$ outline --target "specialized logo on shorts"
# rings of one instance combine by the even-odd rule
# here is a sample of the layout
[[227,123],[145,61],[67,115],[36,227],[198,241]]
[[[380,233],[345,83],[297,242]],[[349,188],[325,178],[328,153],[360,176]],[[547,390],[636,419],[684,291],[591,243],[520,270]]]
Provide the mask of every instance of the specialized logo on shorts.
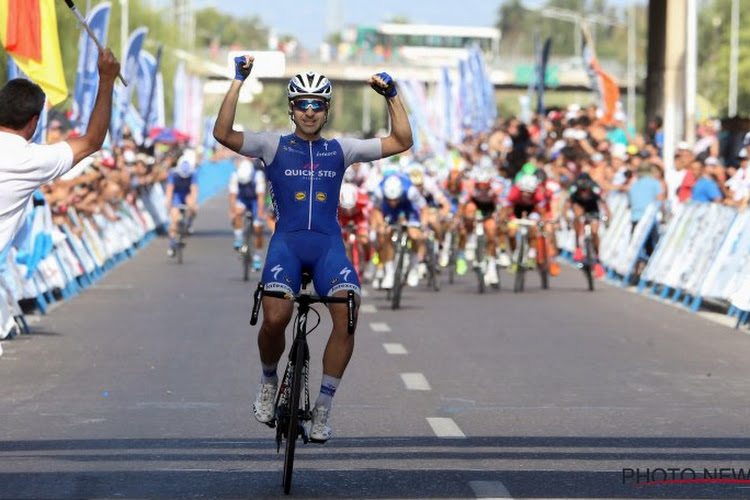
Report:
[[275,281],[276,280],[278,280],[278,274],[283,271],[283,267],[279,265],[275,265],[271,270],[272,274],[273,273]]
[[339,279],[337,277],[333,277],[335,278],[332,278],[331,283],[333,285],[337,283],[338,283]]
[[326,201],[327,197],[326,193],[322,192],[318,192],[317,191],[316,196],[317,201],[324,202]]
[[351,273],[351,269],[345,267],[345,268],[342,269],[339,274],[343,276],[344,281],[348,282],[348,278],[350,273]]
[[306,199],[306,193],[304,192],[299,192],[295,193],[295,199],[298,201],[302,201]]

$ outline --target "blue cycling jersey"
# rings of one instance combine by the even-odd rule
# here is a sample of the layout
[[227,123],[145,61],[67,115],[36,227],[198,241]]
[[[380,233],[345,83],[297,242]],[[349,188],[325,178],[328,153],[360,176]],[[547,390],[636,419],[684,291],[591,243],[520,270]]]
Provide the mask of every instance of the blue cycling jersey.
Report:
[[246,133],[241,154],[261,158],[266,166],[265,172],[270,185],[269,189],[276,213],[277,223],[276,232],[311,230],[326,234],[340,234],[337,213],[340,188],[346,168],[353,163],[363,161],[372,161],[381,157],[380,139],[360,140],[351,138],[334,140],[320,139],[313,141],[304,141],[294,134],[283,136],[271,133],[265,134]]
[[168,174],[167,184],[173,186],[173,192],[176,194],[180,194],[185,195],[190,193],[191,187],[195,182],[195,175],[193,174],[186,178],[178,175],[173,171]]
[[361,140],[350,138],[334,140],[320,139],[306,142],[294,134],[283,136],[272,133],[246,133],[240,154],[260,158],[266,166],[265,171],[277,221],[275,232],[270,243],[262,278],[267,290],[281,290],[292,293],[299,293],[301,269],[311,269],[315,290],[322,296],[349,289],[359,293],[359,280],[346,256],[337,215],[340,189],[345,169],[352,163],[379,159],[382,155],[380,139]]

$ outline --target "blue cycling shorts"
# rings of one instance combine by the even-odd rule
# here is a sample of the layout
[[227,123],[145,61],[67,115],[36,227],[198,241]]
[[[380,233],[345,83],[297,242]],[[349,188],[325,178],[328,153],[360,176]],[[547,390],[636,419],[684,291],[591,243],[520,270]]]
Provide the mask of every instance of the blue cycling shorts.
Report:
[[270,241],[262,277],[265,289],[271,291],[282,291],[296,295],[300,291],[302,270],[306,269],[311,272],[312,282],[318,295],[329,296],[340,291],[352,290],[360,295],[360,282],[353,266],[347,257],[343,241],[340,234],[329,235],[308,230],[275,233]]
[[257,200],[249,200],[237,197],[236,201],[237,205],[242,206],[245,211],[250,211],[255,219],[258,220],[258,205]]
[[190,193],[185,193],[175,192],[173,193],[172,202],[172,207],[178,207],[181,205],[187,205],[187,197],[188,197]]
[[403,215],[406,217],[407,225],[411,227],[421,227],[421,222],[420,215],[417,210],[410,206],[405,210],[403,207],[392,207],[385,202],[381,208],[386,224],[394,224],[398,222],[400,216]]

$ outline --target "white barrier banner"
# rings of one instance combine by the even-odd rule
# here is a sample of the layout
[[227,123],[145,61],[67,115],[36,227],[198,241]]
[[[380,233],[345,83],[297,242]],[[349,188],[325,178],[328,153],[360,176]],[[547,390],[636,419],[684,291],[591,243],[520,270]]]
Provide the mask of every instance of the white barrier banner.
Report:
[[700,289],[700,295],[706,297],[713,297],[727,299],[741,290],[746,271],[750,269],[750,211],[746,210],[738,214],[731,226],[718,253],[712,263]]

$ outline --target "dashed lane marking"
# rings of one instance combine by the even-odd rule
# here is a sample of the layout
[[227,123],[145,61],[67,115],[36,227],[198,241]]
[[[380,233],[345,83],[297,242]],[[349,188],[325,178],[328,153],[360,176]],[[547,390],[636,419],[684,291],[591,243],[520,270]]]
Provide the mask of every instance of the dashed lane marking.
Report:
[[388,354],[399,355],[404,355],[408,353],[404,346],[399,343],[384,343],[383,346]]
[[403,373],[400,375],[405,385],[408,390],[416,390],[427,391],[431,390],[429,383],[423,374],[419,373]]
[[377,312],[377,308],[375,305],[371,304],[362,304],[359,309],[360,314],[361,313],[375,313]]
[[504,486],[502,482],[496,481],[469,481],[469,485],[474,492],[477,498],[488,500],[493,499],[510,499],[512,498],[506,487]]
[[437,417],[428,417],[427,420],[436,436],[440,438],[466,438],[465,435],[458,426],[451,418]]
[[375,323],[370,323],[370,327],[372,331],[377,332],[390,332],[391,328],[385,323],[379,322],[373,322]]

